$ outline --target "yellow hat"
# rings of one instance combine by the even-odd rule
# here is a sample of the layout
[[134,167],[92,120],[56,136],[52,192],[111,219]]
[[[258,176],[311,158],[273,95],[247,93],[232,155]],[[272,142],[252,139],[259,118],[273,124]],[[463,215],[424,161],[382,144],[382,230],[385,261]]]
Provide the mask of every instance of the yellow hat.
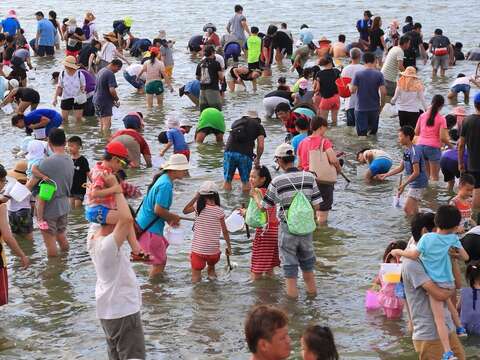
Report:
[[124,22],[127,27],[131,27],[133,23],[133,19],[132,18],[127,16],[127,17],[124,18]]

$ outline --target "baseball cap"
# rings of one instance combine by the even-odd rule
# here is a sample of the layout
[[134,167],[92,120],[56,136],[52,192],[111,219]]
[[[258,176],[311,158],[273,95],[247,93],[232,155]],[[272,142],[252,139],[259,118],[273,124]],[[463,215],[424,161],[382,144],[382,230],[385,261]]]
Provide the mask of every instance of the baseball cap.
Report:
[[128,159],[128,151],[124,144],[121,144],[123,143],[117,141],[113,141],[106,145],[105,151],[109,154],[113,156],[116,156],[123,159]]
[[216,193],[218,193],[218,188],[216,184],[212,181],[206,181],[202,183],[199,189],[199,194],[202,195],[208,195]]
[[279,157],[280,158],[284,157],[293,156],[294,155],[294,151],[293,147],[289,144],[285,143],[283,143],[276,148],[275,153],[275,157]]
[[474,104],[480,104],[480,92],[479,92],[475,95],[474,100]]

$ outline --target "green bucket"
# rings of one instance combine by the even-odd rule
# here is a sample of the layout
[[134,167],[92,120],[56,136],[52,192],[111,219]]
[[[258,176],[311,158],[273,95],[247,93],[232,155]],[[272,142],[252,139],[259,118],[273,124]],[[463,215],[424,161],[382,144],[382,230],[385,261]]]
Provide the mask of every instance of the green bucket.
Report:
[[50,180],[42,180],[39,185],[40,190],[38,196],[41,200],[48,201],[52,200],[53,197],[57,189],[57,185],[56,184],[53,180],[49,179]]

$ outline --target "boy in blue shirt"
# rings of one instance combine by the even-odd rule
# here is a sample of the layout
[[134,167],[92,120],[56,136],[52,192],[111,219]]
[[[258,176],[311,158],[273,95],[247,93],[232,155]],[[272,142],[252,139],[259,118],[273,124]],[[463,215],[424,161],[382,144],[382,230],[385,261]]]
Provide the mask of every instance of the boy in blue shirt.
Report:
[[169,148],[173,146],[173,150],[174,154],[182,154],[186,156],[188,161],[190,156],[190,151],[188,145],[185,140],[184,133],[180,129],[180,124],[178,120],[174,119],[167,119],[167,125],[169,129],[166,132],[166,136],[168,141],[165,146],[160,152],[160,156],[163,157],[166,152],[167,152]]
[[406,186],[409,185],[409,189],[407,195],[407,199],[404,207],[405,215],[412,216],[418,213],[418,202],[422,199],[423,191],[428,185],[428,178],[426,172],[425,161],[422,150],[419,146],[413,144],[413,140],[415,136],[415,130],[410,126],[402,126],[398,133],[398,138],[399,142],[404,148],[403,159],[400,164],[400,165],[385,174],[378,175],[378,180],[383,180],[389,177],[400,173],[404,170],[404,181],[399,184],[398,191],[398,197],[404,192]]
[[293,137],[291,141],[291,144],[294,149],[294,153],[296,156],[298,147],[301,141],[305,139],[308,135],[309,127],[309,123],[307,119],[303,117],[300,117],[295,120],[295,128],[298,133],[298,134]]
[[[455,289],[455,281],[452,269],[452,264],[449,252],[451,248],[458,250],[458,255],[462,260],[466,261],[470,258],[462,246],[457,234],[458,227],[461,221],[461,215],[459,211],[456,207],[449,205],[444,205],[439,207],[435,217],[436,232],[428,233],[422,236],[415,249],[402,250],[398,249],[392,250],[391,255],[398,257],[403,256],[415,260],[420,258],[425,269],[430,278],[440,287],[448,289]],[[449,335],[444,316],[444,303],[429,296],[430,306],[433,313],[438,334],[443,347],[444,353],[441,360],[456,359],[451,349],[449,339]],[[466,331],[462,326],[459,318],[458,313],[450,299],[449,298],[446,302],[453,319],[457,328],[457,334],[460,336],[467,336]]]

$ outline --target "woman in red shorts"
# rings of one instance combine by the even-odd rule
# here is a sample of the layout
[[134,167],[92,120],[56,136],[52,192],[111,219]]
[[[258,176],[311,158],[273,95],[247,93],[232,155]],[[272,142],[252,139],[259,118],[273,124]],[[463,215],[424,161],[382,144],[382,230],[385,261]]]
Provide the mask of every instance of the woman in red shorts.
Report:
[[318,115],[323,118],[328,120],[328,113],[331,112],[332,125],[336,125],[337,121],[338,111],[340,107],[340,98],[338,94],[338,90],[334,80],[340,77],[340,71],[334,67],[332,58],[330,57],[320,59],[319,64],[323,69],[317,73],[314,85],[314,89],[316,96],[315,104],[318,110]]

